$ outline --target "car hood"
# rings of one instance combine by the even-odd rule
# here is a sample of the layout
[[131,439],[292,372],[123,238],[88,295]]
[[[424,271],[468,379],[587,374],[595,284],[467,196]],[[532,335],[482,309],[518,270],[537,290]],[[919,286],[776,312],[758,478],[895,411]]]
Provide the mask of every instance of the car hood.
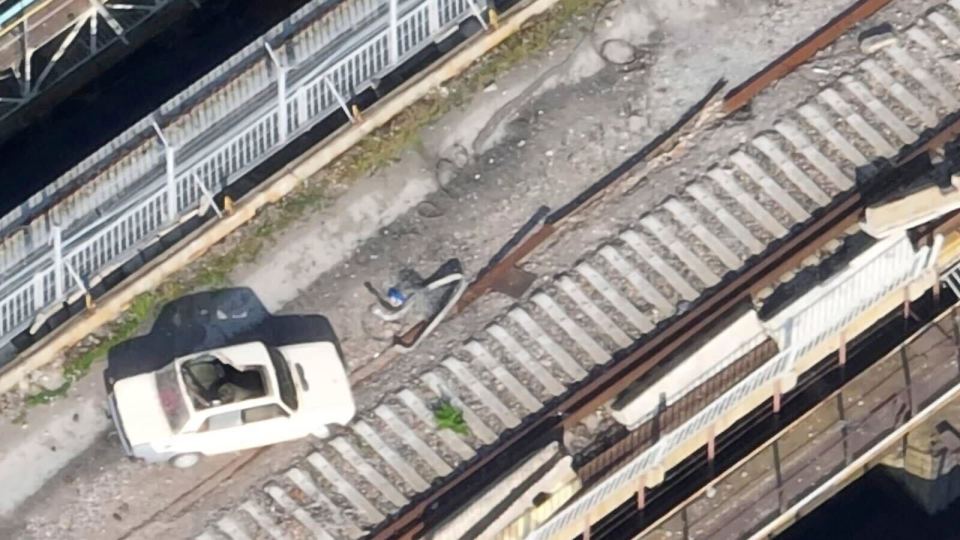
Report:
[[344,369],[343,364],[334,344],[327,342],[290,345],[279,348],[290,366],[290,370],[295,383],[300,390],[300,410],[305,411],[309,409],[312,416],[319,423],[344,425],[352,419],[356,411],[348,377]]
[[166,416],[162,408],[156,383],[156,378],[153,372],[123,379],[115,383],[113,387],[117,410],[123,430],[129,442],[132,447],[143,444],[149,444],[166,438],[171,435],[171,429]]

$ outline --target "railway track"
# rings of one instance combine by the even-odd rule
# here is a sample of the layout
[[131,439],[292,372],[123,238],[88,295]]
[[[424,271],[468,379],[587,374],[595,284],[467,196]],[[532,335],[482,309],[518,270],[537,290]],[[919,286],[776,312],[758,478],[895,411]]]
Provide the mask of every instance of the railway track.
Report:
[[[460,346],[450,351],[411,385],[364,411],[337,437],[316,441],[313,452],[248,493],[241,505],[219,511],[198,539],[292,538],[355,539],[376,531],[392,534],[383,524],[415,512],[414,505],[451,475],[476,462],[534,416],[541,418],[574,387],[585,388],[595,367],[611,365],[612,358],[678,314],[678,306],[691,305],[772,245],[856,186],[856,178],[874,171],[874,159],[891,157],[960,108],[954,89],[960,82],[960,67],[950,59],[960,54],[960,0],[950,0],[896,35],[896,41],[863,58],[850,70],[776,120],[653,211],[638,218],[633,226],[587,250],[577,264],[495,318]],[[470,433],[463,435],[436,428],[430,407],[442,398],[462,409]],[[412,530],[401,524],[395,532]]]

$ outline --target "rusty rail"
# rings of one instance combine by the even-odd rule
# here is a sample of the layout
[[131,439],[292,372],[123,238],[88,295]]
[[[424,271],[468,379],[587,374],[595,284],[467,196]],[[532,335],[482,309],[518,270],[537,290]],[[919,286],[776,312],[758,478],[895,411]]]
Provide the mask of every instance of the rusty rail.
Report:
[[891,2],[891,0],[860,0],[841,13],[749,79],[729,92],[724,98],[724,112],[731,113],[741,108],[767,87],[788,74],[811,58],[818,52],[832,43],[856,24],[871,16]]
[[[716,323],[750,296],[755,284],[776,280],[783,268],[794,267],[809,254],[811,245],[819,246],[857,222],[867,201],[857,192],[848,192],[786,240],[772,246],[761,259],[732,279],[708,292],[691,310],[669,321],[666,327],[608,365],[603,367],[605,371],[593,373],[580,385],[571,389],[565,398],[513,432],[508,432],[496,448],[479,456],[452,480],[444,483],[426,497],[372,536],[376,539],[399,538],[414,538],[424,530],[423,515],[433,506],[509,449],[523,445],[527,436],[534,433],[570,427],[600,407],[712,324]],[[900,168],[894,168],[872,181],[870,186],[894,186],[899,178]],[[931,151],[940,140],[935,135],[916,148]]]
[[903,165],[915,159],[923,154],[928,153],[933,149],[939,149],[960,135],[960,114],[954,114],[955,119],[932,137],[928,140],[927,144],[912,151],[899,158],[896,163],[899,165]]
[[712,324],[718,321],[750,295],[752,283],[762,279],[772,279],[767,273],[791,262],[795,264],[804,258],[796,256],[807,244],[821,238],[830,231],[844,230],[857,221],[862,209],[859,193],[849,193],[801,230],[776,246],[772,246],[764,258],[725,284],[712,289],[690,310],[674,318],[659,332],[641,342],[639,346],[603,367],[604,371],[594,370],[582,384],[570,389],[562,400],[512,432],[507,432],[496,447],[478,455],[460,474],[439,486],[373,535],[373,539],[414,538],[425,529],[423,517],[429,509],[441,501],[460,485],[468,483],[474,474],[482,474],[483,468],[509,449],[529,443],[523,439],[535,432],[571,427],[600,407]]
[[711,291],[691,310],[672,320],[668,327],[643,342],[604,372],[593,378],[557,408],[568,412],[563,421],[565,427],[572,426],[601,406],[612,396],[617,395],[680,347],[718,321],[741,302],[749,299],[755,283],[775,280],[782,268],[795,268],[807,255],[811,243],[823,244],[837,231],[845,230],[858,221],[862,209],[860,193],[852,192],[841,198],[826,212],[775,248],[728,283]]

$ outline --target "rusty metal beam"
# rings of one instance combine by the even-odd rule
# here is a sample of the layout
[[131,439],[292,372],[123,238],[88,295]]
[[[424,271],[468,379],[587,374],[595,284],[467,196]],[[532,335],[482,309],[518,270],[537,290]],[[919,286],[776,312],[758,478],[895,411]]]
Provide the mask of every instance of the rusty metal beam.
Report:
[[461,297],[454,309],[454,313],[460,313],[480,297],[495,288],[497,283],[505,273],[516,267],[519,263],[535,250],[555,232],[556,226],[549,224],[544,224],[535,232],[529,236],[498,264],[471,284]]

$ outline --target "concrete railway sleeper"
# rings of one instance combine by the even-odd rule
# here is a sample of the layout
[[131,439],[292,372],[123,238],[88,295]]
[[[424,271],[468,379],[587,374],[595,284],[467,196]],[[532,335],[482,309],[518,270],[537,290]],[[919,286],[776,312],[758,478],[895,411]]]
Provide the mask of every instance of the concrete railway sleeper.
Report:
[[[212,520],[207,532],[235,539],[237,530],[251,537],[261,533],[264,516],[275,524],[270,536],[355,538],[359,532],[379,538],[422,536],[454,514],[470,495],[460,485],[477,491],[495,479],[484,466],[510,455],[517,462],[607,403],[693,336],[722,321],[753,292],[775,282],[788,270],[793,270],[829,240],[841,238],[857,224],[866,201],[852,185],[857,178],[861,188],[891,187],[908,175],[910,168],[886,170],[865,181],[850,149],[855,146],[869,162],[890,157],[888,149],[902,147],[905,141],[873,136],[890,132],[878,110],[903,110],[891,100],[910,98],[872,92],[870,78],[876,74],[905,82],[925,100],[934,100],[949,80],[933,80],[938,71],[916,80],[912,62],[874,63],[877,52],[864,58],[862,63],[773,124],[777,133],[760,133],[691,183],[670,205],[638,218],[634,226],[588,250],[576,267],[490,322],[489,328],[447,354],[438,365],[421,375],[419,383],[362,414],[337,440],[315,442],[320,455],[347,457],[318,466],[308,458],[294,466],[317,485],[318,491],[295,508],[266,502],[288,483],[270,480],[270,492],[254,489],[243,505],[218,512],[217,519],[229,517],[233,535]],[[443,397],[461,409],[469,434],[442,434],[422,410]],[[839,108],[856,133],[871,133],[861,141],[843,141],[841,132],[826,130],[822,121]],[[923,49],[902,51],[921,64],[933,60],[918,55],[960,54],[960,42],[945,37],[936,41],[942,52]],[[896,119],[916,139],[943,120],[910,115]],[[763,203],[749,193],[775,193],[784,212],[766,213]],[[946,5],[935,12],[960,28],[960,12]],[[724,223],[730,235],[704,234],[706,221]],[[330,518],[334,511],[318,499],[324,492],[350,525]],[[680,298],[699,298],[690,309],[676,309]],[[749,216],[753,223],[732,221],[736,215]],[[625,337],[638,340],[626,348],[619,346]],[[379,478],[398,479],[389,489]],[[814,216],[801,226],[797,216]],[[822,193],[834,199],[825,208]],[[652,283],[665,284],[654,290],[645,286]],[[939,27],[924,23],[926,33]]]

